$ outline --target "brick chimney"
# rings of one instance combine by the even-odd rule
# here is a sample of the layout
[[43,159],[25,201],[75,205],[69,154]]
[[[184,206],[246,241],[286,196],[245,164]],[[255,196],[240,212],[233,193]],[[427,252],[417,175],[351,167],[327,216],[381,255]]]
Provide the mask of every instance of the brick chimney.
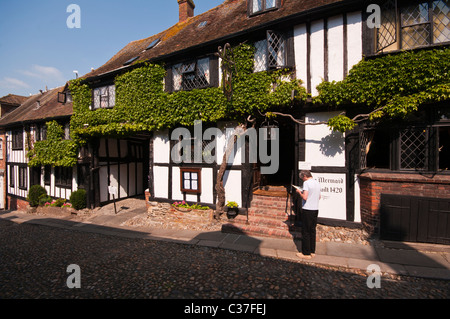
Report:
[[179,5],[179,22],[183,22],[187,20],[189,18],[194,16],[194,11],[195,5],[193,1],[194,0],[177,0]]

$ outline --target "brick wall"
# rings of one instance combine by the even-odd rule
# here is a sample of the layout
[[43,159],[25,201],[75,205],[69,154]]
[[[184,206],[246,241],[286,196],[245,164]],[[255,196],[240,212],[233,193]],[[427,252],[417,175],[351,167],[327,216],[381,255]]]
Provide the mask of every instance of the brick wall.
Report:
[[380,211],[380,206],[381,194],[392,194],[416,196],[420,197],[443,198],[450,198],[450,175],[417,174],[385,173],[364,173],[360,175],[361,220],[364,227],[369,233],[378,233],[379,229]]
[[194,10],[195,6],[193,1],[191,0],[178,0],[179,8],[179,22],[183,22],[185,21],[189,18],[194,16]]
[[7,196],[7,206],[8,210],[17,210],[26,211],[29,205],[28,201],[12,196]]
[[4,131],[0,131],[0,138],[2,141],[2,147],[0,151],[1,152],[0,161],[0,174],[3,178],[3,189],[0,188],[0,195],[2,199],[4,205],[3,209],[4,208],[10,207],[6,205],[6,193],[7,183],[6,162],[6,145],[7,147],[6,139],[6,135]]

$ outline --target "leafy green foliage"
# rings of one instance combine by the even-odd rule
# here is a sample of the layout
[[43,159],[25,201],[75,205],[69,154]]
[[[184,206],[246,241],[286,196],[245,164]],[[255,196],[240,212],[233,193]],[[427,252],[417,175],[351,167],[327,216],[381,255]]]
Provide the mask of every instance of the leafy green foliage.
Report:
[[27,154],[29,161],[28,165],[31,167],[48,165],[70,167],[75,165],[77,160],[77,149],[78,147],[76,142],[72,140],[64,140],[64,131],[61,125],[59,125],[56,121],[46,122],[47,126],[47,139],[42,141],[35,142],[33,147],[29,150]]
[[27,200],[29,203],[31,207],[35,207],[39,206],[39,201],[41,197],[45,197],[47,196],[47,192],[44,187],[43,187],[40,185],[32,185],[28,191]]
[[[375,120],[383,118],[402,118],[414,111],[418,110],[419,106],[427,103],[443,101],[450,98],[450,49],[445,47],[440,49],[402,52],[398,54],[388,55],[373,59],[364,59],[354,66],[345,80],[338,82],[322,82],[317,88],[320,94],[313,99],[315,103],[332,105],[337,107],[345,105],[362,105],[371,107],[375,110],[381,108],[380,110],[371,114],[370,119]],[[329,125],[334,129],[342,131],[352,128],[355,124],[351,119],[341,117],[337,119],[330,120]]]
[[72,193],[69,200],[72,205],[72,206],[74,209],[79,210],[86,208],[86,191],[83,189],[79,189],[76,191],[72,192]]
[[70,82],[70,89],[73,97],[74,111],[71,122],[72,137],[79,144],[83,144],[87,138],[99,136],[124,137],[140,131],[149,131],[180,126],[192,126],[195,120],[201,120],[206,123],[212,123],[221,120],[242,120],[257,110],[264,111],[292,104],[291,96],[294,89],[298,93],[295,97],[295,102],[305,102],[307,93],[298,80],[281,81],[289,70],[253,73],[253,65],[254,47],[246,43],[233,49],[234,64],[231,68],[233,69],[233,97],[229,102],[223,92],[222,87],[190,90],[171,93],[164,92],[163,81],[166,73],[163,65],[144,63],[139,67],[120,75],[115,78],[116,91],[116,102],[114,108],[90,110],[91,98],[91,89],[79,79]]

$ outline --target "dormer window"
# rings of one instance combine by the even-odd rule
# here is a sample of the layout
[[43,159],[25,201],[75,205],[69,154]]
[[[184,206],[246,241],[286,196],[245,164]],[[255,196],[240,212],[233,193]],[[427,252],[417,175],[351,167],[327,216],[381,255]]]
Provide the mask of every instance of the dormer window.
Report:
[[93,89],[93,109],[106,108],[113,108],[115,105],[115,86],[113,85],[110,85],[106,86],[100,87]]
[[248,6],[249,4],[249,15],[253,15],[261,13],[279,8],[279,0],[247,0],[249,1]]
[[67,103],[71,103],[72,102],[72,98],[70,90],[67,89],[62,92],[58,92],[58,102],[63,104]]

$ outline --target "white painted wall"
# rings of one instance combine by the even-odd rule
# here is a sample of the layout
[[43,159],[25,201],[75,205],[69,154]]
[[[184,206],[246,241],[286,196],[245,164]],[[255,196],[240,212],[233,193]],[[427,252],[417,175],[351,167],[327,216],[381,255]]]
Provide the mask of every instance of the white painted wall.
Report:
[[339,14],[338,16],[332,17],[328,19],[328,81],[339,81],[343,80],[344,72],[344,37],[343,16]]
[[226,198],[226,202],[225,203],[228,201],[234,201],[238,203],[239,207],[242,207],[242,187],[241,183],[242,179],[241,178],[242,174],[241,171],[233,170],[227,170],[224,175],[224,185]]
[[168,189],[169,185],[168,184],[169,180],[168,167],[163,167],[153,166],[153,170],[154,186],[155,184],[154,191],[154,197],[159,198],[168,198]]
[[[305,88],[307,87],[308,73],[308,53],[310,57],[310,69],[311,91],[312,96],[317,96],[316,86],[322,82],[325,78],[325,50],[324,46],[325,36],[325,26],[323,18],[311,22],[310,27],[310,53],[307,49],[307,28],[305,23],[294,26],[294,50],[297,79],[301,79]],[[327,22],[328,72],[328,81],[341,81],[344,77],[344,16],[341,14],[328,18]],[[362,59],[362,19],[360,11],[356,11],[347,14],[347,72],[357,63]]]
[[311,54],[310,59],[311,81],[311,90],[312,96],[317,96],[318,94],[316,87],[319,84],[324,80],[324,20],[318,20],[311,23],[311,33],[310,42]]
[[303,81],[303,85],[306,89],[307,73],[307,31],[306,24],[301,24],[294,27],[294,50],[296,70],[296,75],[297,79],[301,79]]
[[[305,160],[313,166],[322,166],[345,167],[345,138],[344,134],[337,132],[333,132],[326,124],[319,125],[305,125],[305,135],[306,143]],[[323,112],[319,113],[307,113],[304,120],[308,123],[314,123],[326,121],[330,118],[338,115],[341,112]]]
[[163,131],[158,131],[154,133],[153,146],[154,150],[153,148],[154,163],[166,163],[166,164],[170,162],[170,138],[168,129]]
[[361,12],[357,11],[358,12],[347,13],[347,31],[348,37],[347,35],[348,58],[348,72],[356,64],[362,59],[362,19]]
[[[201,199],[201,202],[210,204],[214,204],[213,191],[215,186],[213,183],[213,170],[212,168],[203,168],[201,174],[202,191],[200,199]],[[217,174],[217,172],[214,173],[215,174]]]

